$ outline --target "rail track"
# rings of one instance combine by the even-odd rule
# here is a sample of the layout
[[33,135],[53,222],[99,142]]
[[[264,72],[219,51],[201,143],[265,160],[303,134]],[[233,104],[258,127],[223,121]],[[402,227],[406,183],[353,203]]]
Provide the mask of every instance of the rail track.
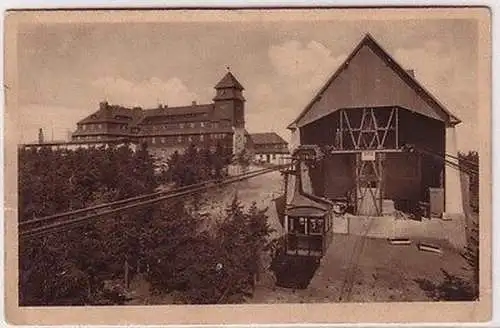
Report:
[[205,191],[214,188],[227,185],[286,168],[289,165],[281,165],[275,167],[262,169],[248,172],[221,180],[210,180],[199,183],[170,190],[166,190],[107,203],[39,218],[23,221],[18,224],[19,234],[19,238],[32,238],[38,236],[62,231],[84,225],[93,219],[99,219],[109,215],[119,213],[125,211],[149,206],[166,200],[185,197]]

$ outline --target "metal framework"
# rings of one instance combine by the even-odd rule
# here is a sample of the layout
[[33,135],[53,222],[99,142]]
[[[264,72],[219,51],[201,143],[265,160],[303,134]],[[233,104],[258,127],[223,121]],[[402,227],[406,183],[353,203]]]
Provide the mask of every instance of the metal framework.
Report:
[[[361,155],[357,155],[356,160],[356,205],[358,214],[363,214],[370,215],[368,214],[382,215],[382,203],[383,165],[383,154],[375,154],[375,160],[364,161]],[[369,211],[363,211],[362,205],[367,196],[373,203],[374,207],[374,214]]]
[[[344,109],[340,110],[339,128],[335,137],[335,149],[330,152],[334,154],[356,153],[356,165],[355,170],[356,188],[355,192],[356,204],[358,214],[369,214],[382,215],[383,167],[384,153],[391,152],[400,152],[399,145],[399,119],[397,106],[390,108],[374,108]],[[363,207],[368,196],[374,207],[372,210]],[[368,151],[373,152],[369,158],[365,158],[364,153]],[[393,137],[389,137],[390,132],[394,133]]]

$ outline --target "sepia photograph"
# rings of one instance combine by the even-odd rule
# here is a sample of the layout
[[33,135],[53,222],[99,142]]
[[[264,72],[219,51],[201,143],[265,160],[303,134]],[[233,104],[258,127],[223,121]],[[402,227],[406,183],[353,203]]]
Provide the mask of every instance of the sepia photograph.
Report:
[[491,150],[490,12],[485,8],[325,9],[141,10],[11,11],[6,14],[5,140],[7,305],[13,322],[24,323],[216,323],[258,323],[400,321],[479,321],[491,317]]

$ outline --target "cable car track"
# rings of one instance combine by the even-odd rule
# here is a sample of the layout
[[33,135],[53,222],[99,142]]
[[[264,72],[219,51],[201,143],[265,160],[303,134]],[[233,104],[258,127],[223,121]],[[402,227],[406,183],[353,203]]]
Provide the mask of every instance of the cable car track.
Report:
[[[197,184],[159,192],[139,196],[86,208],[45,217],[37,218],[19,223],[20,232],[19,233],[20,238],[32,237],[66,230],[84,225],[92,219],[97,219],[109,215],[129,210],[148,206],[166,200],[183,197],[205,191],[209,189],[227,185],[248,179],[282,169],[289,165],[281,165],[275,167],[262,169],[245,173],[221,180],[211,180]],[[62,218],[71,218],[69,219],[57,221]],[[83,216],[80,215],[87,214]]]
[[356,240],[349,262],[349,265],[345,277],[344,277],[342,286],[338,300],[340,302],[349,302],[352,294],[352,290],[355,282],[355,271],[358,265],[359,259],[364,248],[366,239],[374,221],[374,218],[370,218],[370,221],[365,231],[362,236],[360,236],[358,240]]

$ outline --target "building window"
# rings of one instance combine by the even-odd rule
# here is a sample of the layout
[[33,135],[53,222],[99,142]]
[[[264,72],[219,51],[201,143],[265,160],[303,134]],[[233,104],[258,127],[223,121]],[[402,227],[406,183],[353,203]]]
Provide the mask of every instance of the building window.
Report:
[[178,136],[177,139],[178,143],[182,143],[182,136]]
[[204,141],[204,136],[202,135],[199,136],[200,140],[200,141]]
[[188,136],[188,142],[192,142],[193,140],[192,136]]
[[272,154],[272,159],[275,160],[276,158],[276,154]]
[[101,130],[102,128],[102,124],[98,124],[98,129]]
[[156,138],[154,137],[151,138],[151,143],[154,144],[156,143]]
[[194,128],[195,127],[195,123],[191,123],[189,124],[190,128]]
[[204,122],[200,122],[200,127],[202,127],[202,129],[205,125],[205,123]]
[[163,136],[161,139],[161,143],[164,144],[165,143],[165,139]]
[[179,126],[182,130],[184,127],[184,123],[180,123]]

